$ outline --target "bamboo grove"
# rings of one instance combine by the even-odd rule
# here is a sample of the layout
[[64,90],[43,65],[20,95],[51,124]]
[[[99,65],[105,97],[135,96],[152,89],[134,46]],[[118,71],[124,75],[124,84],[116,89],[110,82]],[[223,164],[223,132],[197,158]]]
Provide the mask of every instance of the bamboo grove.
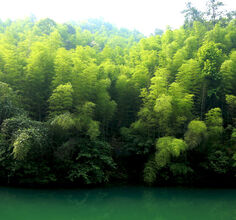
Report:
[[[91,19],[86,22],[59,24],[48,18],[37,20],[32,16],[24,20],[0,21],[0,178],[1,184],[63,184],[86,185],[129,182],[153,185],[182,184],[193,184],[223,183],[231,185],[235,184],[236,169],[236,22],[233,12],[220,16],[220,3],[212,0],[212,6],[206,15],[198,11],[189,3],[184,13],[186,18],[184,25],[175,31],[168,27],[165,32],[145,37],[137,31],[117,28],[103,20]],[[217,7],[213,8],[213,2]]]

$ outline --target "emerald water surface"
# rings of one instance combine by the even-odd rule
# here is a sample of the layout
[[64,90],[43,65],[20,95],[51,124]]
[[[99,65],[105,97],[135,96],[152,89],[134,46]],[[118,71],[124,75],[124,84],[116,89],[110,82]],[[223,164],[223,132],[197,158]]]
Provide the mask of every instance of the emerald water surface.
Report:
[[94,189],[75,189],[71,190],[51,189],[49,190],[23,189],[10,188],[0,187],[0,220],[94,220],[173,220],[177,219],[182,220],[236,220],[236,189],[196,189],[162,188],[127,187]]

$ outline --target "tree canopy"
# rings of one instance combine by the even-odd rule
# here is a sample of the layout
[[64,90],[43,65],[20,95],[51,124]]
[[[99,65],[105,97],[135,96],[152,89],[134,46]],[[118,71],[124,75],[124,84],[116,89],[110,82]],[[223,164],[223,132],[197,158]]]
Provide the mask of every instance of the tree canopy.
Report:
[[24,20],[0,22],[0,179],[2,183],[15,184],[76,184],[80,185],[102,184],[110,182],[134,182],[152,184],[198,184],[223,182],[234,184],[236,180],[236,24],[233,11],[227,12],[221,10],[223,3],[215,0],[208,0],[207,11],[201,12],[188,2],[184,11],[185,23],[178,29],[173,30],[169,28],[164,32],[158,29],[150,37],[144,37],[141,33],[123,28],[119,29],[101,19],[92,19],[79,23],[74,22],[59,24],[49,18],[39,20],[28,18]]

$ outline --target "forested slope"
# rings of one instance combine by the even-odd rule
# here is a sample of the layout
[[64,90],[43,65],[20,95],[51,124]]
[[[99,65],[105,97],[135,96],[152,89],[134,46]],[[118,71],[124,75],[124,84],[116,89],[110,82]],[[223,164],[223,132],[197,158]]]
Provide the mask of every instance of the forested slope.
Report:
[[125,29],[118,29],[112,25],[101,20],[92,19],[82,23],[73,23],[59,24],[50,19],[36,20],[32,17],[22,20],[0,22],[0,180],[2,184],[49,184],[53,183],[82,185],[124,182],[155,184],[205,184],[223,181],[227,184],[235,185],[236,169],[236,21],[231,12],[223,17],[217,17],[217,10],[206,18],[189,4],[184,12],[186,17],[185,25],[176,30],[167,29],[162,35],[144,36],[138,32]]

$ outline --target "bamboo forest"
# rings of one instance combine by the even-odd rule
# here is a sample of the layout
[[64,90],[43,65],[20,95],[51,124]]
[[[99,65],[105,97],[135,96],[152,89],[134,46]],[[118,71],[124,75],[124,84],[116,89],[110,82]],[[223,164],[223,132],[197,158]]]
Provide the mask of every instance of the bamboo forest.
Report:
[[131,184],[153,186],[235,186],[236,180],[236,11],[221,12],[221,2],[211,0],[207,12],[198,10],[189,2],[183,12],[186,21],[179,29],[168,28],[164,31],[158,29],[148,37],[137,31],[120,28],[102,19],[89,19],[83,22],[59,23],[50,18],[38,19],[32,15],[24,19],[0,21],[0,185],[29,186],[90,186],[122,184]]

